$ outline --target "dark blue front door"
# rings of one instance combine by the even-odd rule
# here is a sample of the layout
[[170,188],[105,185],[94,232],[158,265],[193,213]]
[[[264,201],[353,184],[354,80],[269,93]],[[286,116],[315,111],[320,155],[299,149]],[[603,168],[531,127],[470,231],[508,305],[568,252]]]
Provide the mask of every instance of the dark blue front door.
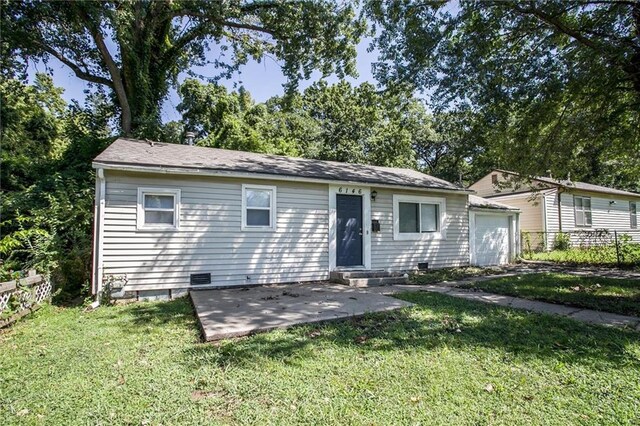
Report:
[[336,236],[337,248],[337,253],[336,266],[363,266],[363,253],[362,196],[344,195],[337,194],[336,204],[337,216],[337,232]]

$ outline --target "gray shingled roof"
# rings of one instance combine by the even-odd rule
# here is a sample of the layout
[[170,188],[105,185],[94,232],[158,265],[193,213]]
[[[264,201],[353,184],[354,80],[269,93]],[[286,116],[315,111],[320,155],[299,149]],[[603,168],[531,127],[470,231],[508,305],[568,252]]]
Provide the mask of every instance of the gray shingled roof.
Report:
[[392,168],[298,158],[175,144],[162,143],[120,138],[115,141],[104,151],[94,159],[94,167],[107,166],[115,168],[133,166],[162,170],[169,168],[215,171],[226,173],[238,172],[277,176],[298,177],[332,181],[356,182],[424,188],[462,191],[466,190],[452,183],[410,169]]
[[538,177],[535,179],[545,182],[550,183],[554,183],[563,187],[568,188],[573,188],[587,191],[619,195],[631,196],[640,197],[640,194],[608,187],[582,182],[563,180],[555,180],[551,178],[542,177]]
[[469,203],[470,207],[480,208],[487,209],[506,210],[511,211],[519,211],[519,209],[508,205],[474,195],[470,194],[469,197]]
[[[616,195],[620,195],[636,197],[640,197],[640,194],[608,187],[582,182],[559,179],[561,180],[541,176],[532,178],[535,180],[569,189],[577,189],[587,191],[609,194]],[[506,173],[518,176],[518,173],[500,169],[496,169],[495,171]]]

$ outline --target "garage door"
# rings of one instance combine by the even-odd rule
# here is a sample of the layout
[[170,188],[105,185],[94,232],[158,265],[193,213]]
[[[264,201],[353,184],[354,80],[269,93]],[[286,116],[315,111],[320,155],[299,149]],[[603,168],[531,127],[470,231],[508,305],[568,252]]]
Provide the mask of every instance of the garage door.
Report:
[[476,214],[475,219],[475,229],[474,233],[475,239],[475,263],[480,266],[505,264],[509,262],[509,217],[498,215],[482,215]]

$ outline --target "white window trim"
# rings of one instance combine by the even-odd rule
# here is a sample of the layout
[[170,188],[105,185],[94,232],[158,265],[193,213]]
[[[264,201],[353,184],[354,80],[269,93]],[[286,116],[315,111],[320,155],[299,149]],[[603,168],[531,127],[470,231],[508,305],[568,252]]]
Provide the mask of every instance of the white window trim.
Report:
[[[634,201],[630,201],[629,204],[630,225],[630,229],[637,229],[638,227],[638,203]],[[632,210],[632,204],[635,208],[635,214]]]
[[[446,199],[441,197],[414,196],[393,194],[393,228],[394,240],[404,241],[408,240],[413,241],[444,240],[446,239],[447,216],[446,211]],[[399,233],[399,203],[404,202],[426,204],[437,204],[439,213],[438,232],[414,233]]]
[[[139,187],[137,194],[137,230],[144,231],[172,231],[179,230],[180,224],[181,189],[160,188],[146,187]],[[144,195],[173,195],[174,199],[174,220],[173,224],[145,224]]]
[[[242,196],[241,219],[241,231],[267,231],[274,232],[277,228],[277,187],[273,186],[249,184],[242,184]],[[246,224],[247,217],[246,194],[246,189],[267,190],[271,191],[271,207],[269,208],[270,212],[270,226],[250,226]],[[267,210],[267,208],[263,208],[262,209]],[[261,208],[255,208],[260,210]]]
[[[574,201],[573,199],[574,207],[574,221],[575,227],[580,228],[589,228],[593,227],[593,208],[592,201],[591,197],[587,196],[582,196],[574,195]],[[583,219],[587,219],[586,218],[585,212],[589,211],[592,223],[579,225],[578,226],[577,221],[578,214],[580,211],[583,215]],[[583,200],[581,210],[578,210],[575,200],[579,198]],[[585,210],[584,205],[584,200],[589,198],[590,206],[589,210]],[[584,223],[587,220],[583,220]]]

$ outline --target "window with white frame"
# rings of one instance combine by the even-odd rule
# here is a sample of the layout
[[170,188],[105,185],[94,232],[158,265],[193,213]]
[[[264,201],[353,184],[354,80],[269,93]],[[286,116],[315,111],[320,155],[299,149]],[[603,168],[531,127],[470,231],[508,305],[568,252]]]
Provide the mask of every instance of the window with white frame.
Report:
[[137,229],[162,230],[174,230],[179,228],[180,189],[150,188],[138,188],[137,225]]
[[629,203],[630,221],[630,227],[634,229],[638,227],[637,216],[637,203],[635,202],[631,202]]
[[592,225],[591,197],[574,196],[574,200],[575,220],[576,226],[581,227],[588,227]]
[[276,226],[276,186],[250,185],[242,185],[242,230],[275,230]]
[[415,240],[444,238],[444,234],[442,230],[445,216],[445,198],[440,198],[398,195],[394,195],[394,239],[399,240]]

